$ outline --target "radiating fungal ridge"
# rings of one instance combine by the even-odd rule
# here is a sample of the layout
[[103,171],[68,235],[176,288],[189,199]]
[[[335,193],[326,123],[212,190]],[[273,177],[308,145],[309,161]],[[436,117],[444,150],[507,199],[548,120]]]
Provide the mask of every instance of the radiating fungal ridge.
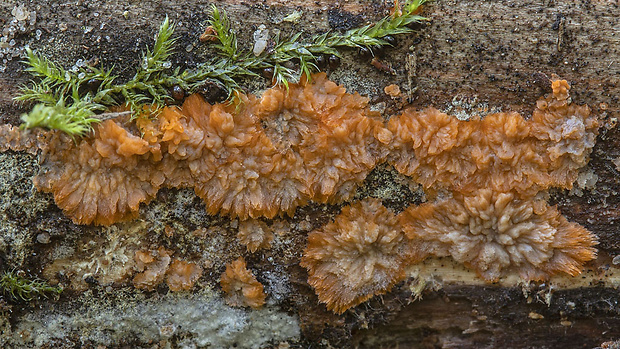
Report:
[[107,120],[97,126],[94,136],[89,140],[83,140],[76,144],[67,135],[55,133],[45,147],[42,155],[43,161],[40,172],[34,179],[35,186],[40,190],[52,192],[57,205],[78,224],[87,224],[91,223],[107,225],[120,221],[134,218],[137,214],[141,202],[147,202],[153,198],[164,181],[163,174],[154,170],[153,165],[161,156],[158,144],[153,145],[138,136],[132,134],[120,125],[118,121]]
[[498,192],[488,189],[482,189],[477,195],[469,196],[458,194],[453,198],[436,203],[429,203],[407,209],[399,217],[404,230],[410,239],[424,241],[430,248],[429,253],[436,256],[450,256],[455,260],[472,268],[487,281],[496,281],[510,271],[516,271],[525,280],[545,280],[558,273],[565,273],[573,276],[580,273],[585,262],[595,258],[596,252],[593,246],[597,243],[595,236],[580,225],[568,222],[555,208],[547,205],[544,201],[535,199],[525,200],[518,199],[515,194]]
[[546,280],[553,275],[563,273],[573,276],[580,274],[585,263],[595,258],[597,239],[593,234],[578,224],[568,222],[557,210],[541,200],[534,199],[522,200],[514,193],[505,193],[483,188],[477,195],[468,196],[461,194],[436,202],[408,208],[397,216],[391,213],[376,199],[366,199],[344,208],[332,223],[310,233],[301,263],[308,271],[308,283],[315,288],[319,300],[336,313],[341,313],[377,295],[386,293],[398,282],[404,280],[407,267],[418,263],[429,256],[443,257],[448,256],[474,270],[487,281],[492,282],[515,272],[525,281]]
[[396,283],[405,278],[404,266],[412,260],[415,250],[411,247],[407,238],[399,227],[395,215],[382,206],[381,202],[375,199],[369,199],[345,207],[336,219],[321,229],[313,232],[308,237],[308,244],[300,264],[308,269],[309,276],[308,281],[315,289],[320,301],[327,303],[327,308],[341,314],[347,309],[363,302],[375,295],[385,293]]

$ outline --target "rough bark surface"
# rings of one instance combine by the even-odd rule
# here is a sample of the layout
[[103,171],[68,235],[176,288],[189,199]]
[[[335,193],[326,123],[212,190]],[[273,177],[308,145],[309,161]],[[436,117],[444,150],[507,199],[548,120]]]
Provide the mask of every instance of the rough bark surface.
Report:
[[[588,272],[581,278],[530,286],[484,284],[473,274],[447,260],[434,261],[383,297],[377,297],[338,316],[324,309],[307,283],[307,272],[298,265],[308,231],[323,225],[340,212],[340,206],[312,205],[298,209],[294,217],[286,220],[292,233],[276,239],[271,249],[250,255],[236,240],[236,221],[206,215],[203,204],[191,190],[162,190],[155,201],[142,209],[138,221],[106,227],[77,226],[61,214],[50,195],[35,192],[30,181],[39,168],[35,156],[12,152],[0,153],[0,272],[16,269],[38,277],[57,258],[87,259],[99,250],[114,252],[115,242],[133,240],[138,247],[164,246],[182,256],[210,257],[195,292],[171,296],[165,285],[152,292],[136,291],[129,280],[111,285],[101,285],[96,278],[85,276],[87,291],[65,291],[59,299],[43,299],[27,303],[0,294],[0,346],[10,348],[129,347],[133,348],[200,347],[231,347],[488,348],[589,348],[620,338],[620,261],[614,257],[620,256],[620,131],[616,125],[620,112],[620,2],[599,0],[474,1],[437,0],[424,7],[423,14],[432,20],[385,52],[384,59],[393,64],[396,76],[379,71],[351,50],[344,50],[341,66],[329,73],[330,79],[371,98],[371,104],[387,117],[400,109],[382,90],[386,85],[397,84],[405,91],[411,104],[419,108],[431,105],[453,113],[487,109],[530,113],[539,97],[549,92],[548,78],[554,73],[571,82],[573,102],[589,105],[601,120],[602,128],[582,180],[573,191],[551,191],[551,200],[569,220],[585,226],[599,237],[599,258],[588,265]],[[211,2],[199,0],[183,1],[58,0],[42,1],[5,1],[0,4],[0,30],[10,25],[13,9],[21,5],[36,13],[36,24],[12,36],[12,61],[0,56],[0,124],[19,125],[19,116],[30,107],[11,102],[20,87],[31,79],[18,57],[26,44],[69,68],[79,59],[98,60],[105,67],[115,66],[121,80],[131,76],[141,51],[147,47],[166,13],[177,23],[179,40],[173,64],[189,68],[213,55],[213,51],[197,39],[205,29]],[[386,16],[392,3],[377,0],[337,1],[266,0],[259,2],[229,1],[215,3],[227,11],[243,47],[252,46],[251,34],[260,23],[287,34],[301,31],[310,35],[327,30],[349,29]],[[242,255],[268,294],[268,308],[260,312],[229,310],[222,304],[218,281],[226,264]],[[420,193],[411,190],[403,177],[385,166],[372,172],[356,198],[387,192],[392,196],[383,203],[396,210],[420,202]],[[210,317],[231,319],[220,327],[232,335],[217,338],[218,330],[187,325]],[[268,87],[268,80],[245,81],[243,86],[254,93]],[[299,23],[282,22],[282,18],[296,10],[304,11]],[[178,309],[190,309],[195,303],[196,318]],[[423,289],[421,301],[413,296]],[[143,334],[132,328],[144,326]],[[264,329],[255,323],[271,324]]]

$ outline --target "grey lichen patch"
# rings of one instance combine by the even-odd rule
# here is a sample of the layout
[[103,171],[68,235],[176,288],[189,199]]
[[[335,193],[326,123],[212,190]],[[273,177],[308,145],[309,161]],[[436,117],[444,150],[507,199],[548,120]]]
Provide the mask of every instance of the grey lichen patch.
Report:
[[283,268],[279,265],[274,265],[273,271],[264,271],[261,275],[265,282],[265,289],[269,296],[268,300],[268,304],[272,303],[276,303],[276,304],[285,300],[290,297],[291,290],[290,279],[289,281],[288,271]]
[[[300,331],[298,319],[288,314],[269,307],[256,311],[248,311],[229,307],[208,290],[198,294],[169,294],[156,299],[142,299],[138,296],[127,296],[120,300],[100,300],[87,293],[81,297],[81,305],[62,310],[48,308],[28,313],[15,320],[15,331],[9,341],[12,345],[24,347],[39,347],[46,344],[57,343],[57,348],[71,347],[77,343],[88,346],[114,346],[125,344],[135,348],[151,348],[153,343],[158,342],[167,348],[173,342],[178,348],[260,348],[286,341],[295,341],[299,339]],[[114,306],[117,301],[123,306]]]
[[[154,232],[160,234],[165,232],[167,226],[175,230],[175,235],[180,235],[190,233],[192,229],[196,229],[196,227],[209,226],[210,224],[218,221],[218,217],[209,216],[206,212],[204,204],[195,194],[193,190],[189,189],[163,189],[158,192],[157,199],[149,205],[142,215],[142,218],[150,223],[149,229]],[[182,226],[180,225],[170,226],[176,222],[183,222]]]
[[38,166],[36,158],[31,155],[23,153],[6,152],[0,154],[0,213],[3,219],[13,220],[18,224],[25,225],[29,223],[48,207],[51,203],[46,195],[39,194],[32,185],[32,178],[38,171]]
[[0,226],[0,255],[5,256],[8,265],[14,268],[21,266],[26,258],[30,255],[31,251],[32,240],[30,234],[11,222],[2,222],[5,223]]

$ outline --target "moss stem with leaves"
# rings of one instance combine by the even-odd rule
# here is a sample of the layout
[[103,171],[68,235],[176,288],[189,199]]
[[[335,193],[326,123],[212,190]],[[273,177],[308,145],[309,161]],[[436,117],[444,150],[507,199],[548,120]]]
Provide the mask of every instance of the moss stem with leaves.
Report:
[[30,301],[38,297],[48,297],[48,295],[59,296],[62,292],[62,288],[60,287],[51,286],[44,281],[37,279],[28,279],[19,275],[15,272],[5,272],[0,278],[0,291],[5,294],[11,296],[14,300]]

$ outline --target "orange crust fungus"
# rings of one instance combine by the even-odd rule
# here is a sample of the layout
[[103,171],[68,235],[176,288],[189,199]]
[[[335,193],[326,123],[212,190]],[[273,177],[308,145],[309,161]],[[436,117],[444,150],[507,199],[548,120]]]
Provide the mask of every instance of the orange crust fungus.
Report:
[[351,198],[357,186],[387,153],[385,145],[391,141],[391,134],[384,127],[377,114],[367,108],[367,98],[347,93],[344,88],[330,81],[323,73],[314,75],[311,83],[304,79],[298,84],[291,84],[288,91],[283,87],[275,87],[266,91],[260,100],[253,96],[238,95],[239,103],[210,105],[199,94],[188,97],[181,107],[166,107],[154,117],[138,117],[134,126],[122,124],[122,120],[107,120],[96,126],[94,134],[75,143],[59,133],[54,134],[51,142],[44,150],[42,171],[34,182],[39,189],[53,193],[58,206],[78,224],[108,224],[135,217],[140,203],[150,201],[161,186],[176,187],[193,187],[197,195],[203,199],[210,214],[225,214],[243,219],[263,217],[271,218],[284,213],[292,215],[295,209],[311,200],[319,202],[340,202]]
[[57,205],[77,224],[89,224],[106,225],[136,217],[141,202],[148,202],[154,197],[164,180],[163,175],[153,169],[152,163],[160,158],[158,144],[152,145],[143,139],[131,133],[113,120],[107,120],[96,126],[94,135],[80,140],[76,143],[67,136],[58,132],[53,134],[49,143],[43,148],[41,171],[34,179],[35,186],[40,190],[53,193]]
[[389,162],[401,173],[411,176],[426,188],[444,188],[473,193],[479,188],[490,187],[498,191],[516,191],[524,197],[533,196],[538,192],[553,187],[571,188],[580,168],[584,166],[594,145],[598,129],[598,122],[587,106],[574,106],[568,97],[569,86],[567,81],[552,81],[553,94],[544,99],[539,100],[531,118],[527,120],[517,113],[501,113],[489,115],[482,119],[462,121],[432,108],[420,112],[409,109],[399,116],[391,119],[387,127],[394,134]]
[[166,282],[170,290],[172,291],[191,290],[195,283],[200,277],[203,271],[201,267],[195,263],[183,261],[175,259],[171,264],[166,274]]
[[308,270],[308,283],[313,286],[320,301],[326,303],[327,309],[340,313],[367,300],[376,295],[384,294],[391,289],[393,285],[405,278],[404,269],[407,263],[422,259],[399,227],[397,218],[376,199],[369,199],[346,206],[333,222],[329,223],[321,229],[311,232],[308,237],[308,243],[300,264]]
[[279,153],[288,156],[302,157],[294,171],[301,171],[295,176],[306,179],[310,198],[316,202],[341,202],[352,197],[358,184],[362,182],[377,163],[385,154],[385,150],[379,141],[390,142],[378,114],[367,109],[368,99],[357,94],[347,94],[345,88],[328,80],[325,73],[314,74],[310,82],[303,78],[300,84],[290,85],[289,91],[284,87],[277,87],[267,90],[262,97],[258,114],[266,133],[276,146]]
[[424,241],[431,254],[438,256],[451,256],[454,260],[474,269],[483,278],[488,281],[496,281],[510,270],[516,270],[524,280],[546,280],[550,276],[560,273],[565,273],[574,276],[581,272],[584,263],[595,258],[597,239],[593,234],[578,224],[568,222],[555,207],[550,207],[543,200],[531,199],[524,200],[518,199],[516,194],[508,192],[498,192],[491,189],[481,189],[477,194],[471,195],[455,194],[453,198],[434,203],[428,203],[406,209],[399,217],[404,231],[410,239]]
[[256,220],[249,220],[240,222],[237,236],[240,242],[245,245],[248,251],[253,253],[257,251],[258,249],[269,248],[274,238],[274,235],[271,228],[268,227],[264,222]]
[[[598,132],[598,121],[587,106],[572,105],[569,93],[570,86],[563,80],[552,80],[553,93],[539,101],[529,120],[517,113],[498,113],[463,121],[430,107],[423,111],[406,110],[384,125],[378,113],[370,111],[367,98],[348,93],[321,73],[297,84],[269,89],[260,97],[237,95],[239,103],[209,105],[200,95],[189,96],[181,107],[168,106],[152,118],[137,118],[134,125],[111,119],[96,126],[92,135],[76,142],[57,132],[51,133],[48,144],[42,146],[42,167],[34,183],[39,189],[53,193],[58,206],[78,224],[109,224],[136,216],[140,203],[150,201],[161,186],[193,188],[211,214],[226,214],[242,220],[293,214],[296,208],[309,202],[338,203],[352,199],[357,187],[377,164],[386,160],[398,170],[423,185],[430,197],[444,190],[451,198],[407,209],[397,217],[372,198],[344,208],[335,221],[311,233],[301,263],[308,271],[310,284],[326,307],[338,314],[378,294],[383,294],[405,277],[404,268],[430,255],[448,256],[476,270],[485,280],[494,281],[515,270],[525,280],[544,280],[557,273],[578,274],[586,262],[595,258],[596,237],[584,228],[565,219],[557,209],[534,197],[550,187],[571,188],[580,168],[586,165]],[[171,261],[169,253],[161,249],[157,256],[149,252],[136,252],[136,262],[142,272],[134,278],[135,286],[152,290],[172,268],[167,280],[171,289],[190,289],[202,270],[191,263]],[[259,307],[265,303],[263,288],[240,258],[226,267],[220,282],[230,305]],[[238,238],[252,252],[269,246],[274,235],[263,222],[252,220],[241,223]],[[11,127],[2,127],[0,135],[12,143],[7,148],[22,147],[28,149],[45,138],[16,139]]]
[[263,290],[263,286],[255,277],[250,270],[246,269],[246,263],[243,257],[241,257],[226,266],[225,272],[221,275],[220,284],[224,292],[227,294],[226,299],[227,304],[231,306],[249,306],[255,309],[262,307],[265,303],[266,295]]
[[150,291],[154,290],[156,286],[163,282],[167,271],[170,265],[171,257],[172,252],[161,247],[156,251],[136,251],[134,259],[136,263],[137,268],[140,273],[136,274],[132,281],[135,287],[141,289],[145,289]]

